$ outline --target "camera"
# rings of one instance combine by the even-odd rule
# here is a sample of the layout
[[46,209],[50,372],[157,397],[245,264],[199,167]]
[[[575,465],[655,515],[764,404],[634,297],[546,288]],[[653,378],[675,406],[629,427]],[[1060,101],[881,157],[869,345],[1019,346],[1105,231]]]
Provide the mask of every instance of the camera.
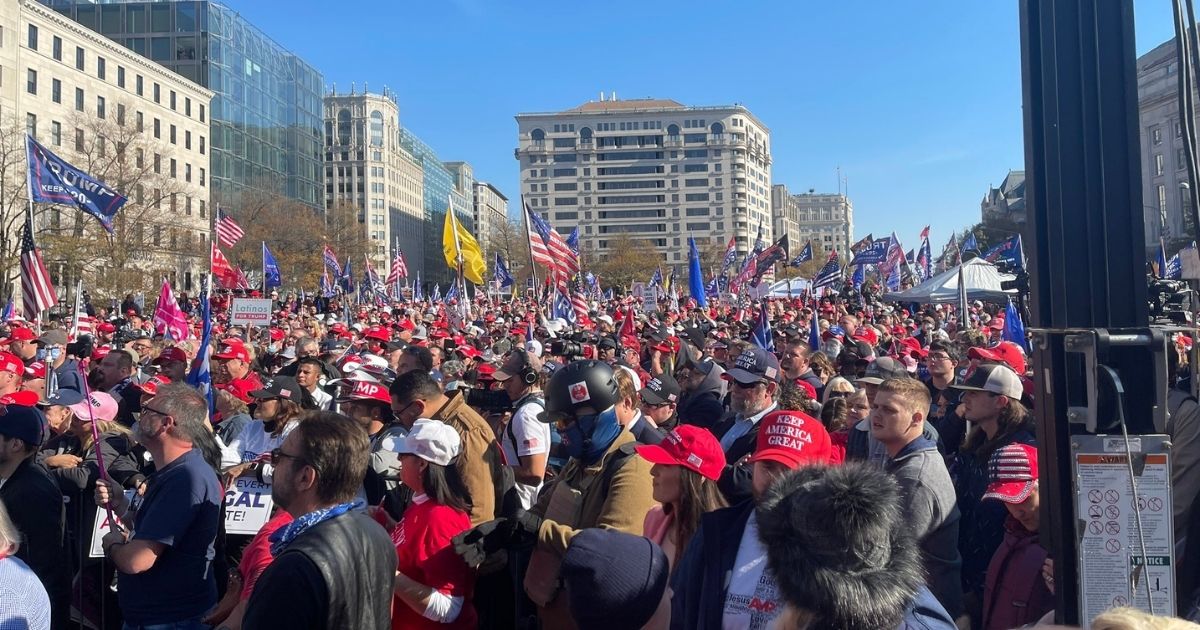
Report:
[[1181,325],[1190,324],[1194,307],[1194,292],[1185,281],[1148,278],[1148,297],[1151,320],[1165,320]]
[[512,402],[507,393],[502,390],[468,389],[466,393],[466,402],[470,407],[487,414],[508,412],[512,410]]
[[79,359],[86,359],[91,357],[94,351],[94,338],[90,335],[81,335],[74,341],[67,344],[65,349],[67,354],[75,357]]

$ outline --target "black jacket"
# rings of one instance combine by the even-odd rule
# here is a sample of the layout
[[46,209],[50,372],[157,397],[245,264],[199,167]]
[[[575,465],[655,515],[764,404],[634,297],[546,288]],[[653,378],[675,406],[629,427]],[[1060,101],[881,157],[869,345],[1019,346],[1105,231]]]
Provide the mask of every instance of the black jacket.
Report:
[[713,511],[702,516],[700,525],[681,557],[672,577],[671,629],[690,630],[721,629],[723,609],[728,584],[741,540],[742,534],[755,506],[753,501],[748,500],[731,507]]
[[65,531],[65,507],[59,486],[43,466],[30,457],[22,462],[0,488],[0,502],[4,503],[10,517],[23,539],[15,555],[26,563],[40,579],[49,596],[52,613],[53,628],[65,628],[70,624],[69,613],[71,578],[71,560],[67,550]]
[[[758,433],[761,423],[761,418],[749,431],[736,439],[725,451],[726,465],[718,482],[718,486],[729,504],[735,504],[752,496],[752,466],[740,461],[755,451]],[[719,441],[735,423],[738,414],[731,412],[712,430]],[[779,406],[775,405],[770,411],[776,411]]]
[[395,549],[389,536],[379,524],[363,513],[354,511],[346,513],[317,524],[299,536],[278,555],[260,577],[250,598],[243,623],[247,630],[258,628],[329,629],[390,630],[393,583],[397,562]]
[[653,422],[639,412],[639,413],[631,429],[631,432],[639,445],[655,445],[661,442],[664,438],[664,432],[659,428],[653,425]]
[[687,392],[682,395],[676,411],[680,423],[711,429],[718,424],[725,412],[724,406],[721,399],[721,375],[724,371],[715,366],[710,366],[710,371],[695,391]]

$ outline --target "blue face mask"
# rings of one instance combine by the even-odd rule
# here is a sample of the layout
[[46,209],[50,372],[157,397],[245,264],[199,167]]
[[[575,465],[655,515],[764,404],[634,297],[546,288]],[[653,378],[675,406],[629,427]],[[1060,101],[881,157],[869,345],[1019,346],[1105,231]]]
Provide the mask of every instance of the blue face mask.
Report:
[[921,380],[930,380],[930,374],[928,368],[925,364],[920,364],[918,367],[918,378]]
[[560,432],[562,446],[569,457],[578,459],[586,465],[591,465],[600,459],[620,433],[621,427],[617,420],[615,406],[599,414],[580,417]]
[[47,352],[45,348],[37,348],[35,356],[37,361],[44,361],[47,355]]
[[51,361],[56,361],[62,354],[62,348],[54,347],[49,350],[49,357]]

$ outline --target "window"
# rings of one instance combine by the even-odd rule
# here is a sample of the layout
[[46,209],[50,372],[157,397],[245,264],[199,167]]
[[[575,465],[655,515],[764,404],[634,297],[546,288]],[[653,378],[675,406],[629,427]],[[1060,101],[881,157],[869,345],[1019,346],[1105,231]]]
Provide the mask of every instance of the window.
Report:
[[186,96],[184,100],[185,108],[185,115],[191,117],[192,104],[191,99]]
[[689,193],[685,195],[685,201],[691,202],[700,201],[709,201],[709,193]]
[[123,66],[117,66],[117,83],[118,87],[125,88],[125,70]]
[[161,120],[155,117],[153,124],[153,136],[157,139],[161,139]]
[[155,103],[161,103],[161,86],[157,83],[153,83],[153,99]]
[[38,46],[38,27],[30,23],[28,26],[28,32],[27,45],[30,49],[37,50]]
[[31,136],[36,137],[37,133],[37,118],[35,114],[31,113],[27,113],[26,128],[26,133]]
[[106,103],[104,97],[98,96],[97,99],[97,117],[103,120],[106,116]]
[[172,144],[177,144],[177,129],[175,125],[170,125],[169,132],[169,142]]
[[708,158],[708,149],[689,149],[684,151],[684,158]]
[[1164,173],[1164,158],[1163,154],[1154,154],[1155,172],[1155,176],[1162,176]]
[[184,139],[185,149],[191,150],[191,132],[186,130],[185,131],[185,135]]
[[138,169],[144,168],[144,150],[141,148],[137,148],[135,155],[136,155],[135,162]]
[[84,149],[84,131],[80,128],[75,128],[75,150],[81,153]]
[[185,181],[190,183],[192,180],[192,168],[190,164],[185,164],[185,168],[184,171],[185,175],[184,177]]
[[1160,127],[1156,127],[1151,130],[1153,144],[1158,145],[1162,143],[1162,131]]
[[1186,154],[1185,149],[1177,149],[1176,168],[1180,170],[1186,168]]
[[144,81],[142,75],[136,75],[135,80],[135,91],[138,96],[142,96],[144,92]]
[[[202,167],[199,170],[199,183],[201,187],[206,187],[206,169]],[[203,202],[201,202],[201,216],[204,216],[203,207]]]
[[84,103],[85,97],[83,88],[76,88],[75,93],[75,109],[78,111],[84,111]]
[[102,80],[106,80],[106,62],[105,58],[97,56],[97,77]]
[[76,46],[75,64],[77,69],[80,70],[85,70],[85,53],[84,48]]
[[708,185],[708,179],[685,179],[684,185],[690,187],[695,187],[699,186],[702,187]]
[[204,104],[199,104],[199,118],[200,122],[205,122],[206,113],[205,115],[206,108]]
[[685,164],[683,170],[684,173],[708,172],[708,164]]
[[154,156],[153,169],[156,174],[161,174],[161,155],[156,153]]
[[136,128],[138,132],[144,132],[144,117],[143,113],[139,111],[140,112],[136,112]]
[[30,94],[37,95],[37,72],[32,69],[27,69],[27,92]]
[[1174,133],[1176,138],[1181,137],[1182,133],[1181,128],[1181,123],[1177,121],[1174,124]]
[[1166,186],[1161,184],[1157,186],[1157,190],[1158,206],[1160,213],[1165,213],[1167,200],[1166,195]]
[[199,138],[199,150],[201,154],[206,154],[206,138],[202,134]]
[[578,220],[578,212],[557,212],[553,215],[555,220]]
[[169,175],[172,179],[177,177],[177,160],[173,158],[170,161],[170,166]]
[[117,108],[117,122],[119,126],[124,126],[125,122],[125,105],[122,103],[118,103]]
[[56,79],[52,79],[52,101],[55,103],[61,103],[61,91],[62,85],[60,80]]
[[690,222],[686,224],[686,229],[689,231],[708,230],[711,228],[710,223],[706,222],[700,222],[692,223]]
[[692,217],[693,216],[709,216],[709,208],[703,207],[698,208],[686,208],[686,216]]
[[52,121],[51,126],[51,139],[54,146],[61,146],[61,124],[57,121]]
[[59,36],[54,36],[52,42],[52,54],[53,58],[57,61],[62,61],[62,40]]
[[[203,200],[199,200],[199,214],[201,218],[206,218],[206,202]],[[203,169],[201,169],[201,182],[203,182]]]

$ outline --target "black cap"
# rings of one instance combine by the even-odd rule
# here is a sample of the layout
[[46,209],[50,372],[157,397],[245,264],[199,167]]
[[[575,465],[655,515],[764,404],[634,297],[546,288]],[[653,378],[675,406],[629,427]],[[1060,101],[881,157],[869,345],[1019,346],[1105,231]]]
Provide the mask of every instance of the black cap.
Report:
[[897,378],[908,378],[911,376],[902,362],[892,357],[880,357],[869,364],[863,377],[856,380],[856,383],[870,384],[877,385],[882,384],[886,380]]
[[727,377],[742,383],[752,383],[762,380],[777,382],[780,375],[780,367],[777,357],[772,353],[758,346],[751,346],[742,352],[735,361],[735,366],[727,371]]
[[562,559],[561,574],[571,616],[579,630],[643,627],[655,614],[666,590],[670,569],[666,556],[659,546],[644,537],[607,529],[587,528],[573,538]]
[[665,373],[660,376],[650,379],[639,393],[643,401],[654,405],[658,405],[677,402],[681,391],[680,385],[669,374]]
[[258,399],[270,399],[277,398],[286,399],[298,404],[303,403],[303,391],[294,378],[286,376],[276,376],[266,381],[261,389],[249,392],[249,396]]

